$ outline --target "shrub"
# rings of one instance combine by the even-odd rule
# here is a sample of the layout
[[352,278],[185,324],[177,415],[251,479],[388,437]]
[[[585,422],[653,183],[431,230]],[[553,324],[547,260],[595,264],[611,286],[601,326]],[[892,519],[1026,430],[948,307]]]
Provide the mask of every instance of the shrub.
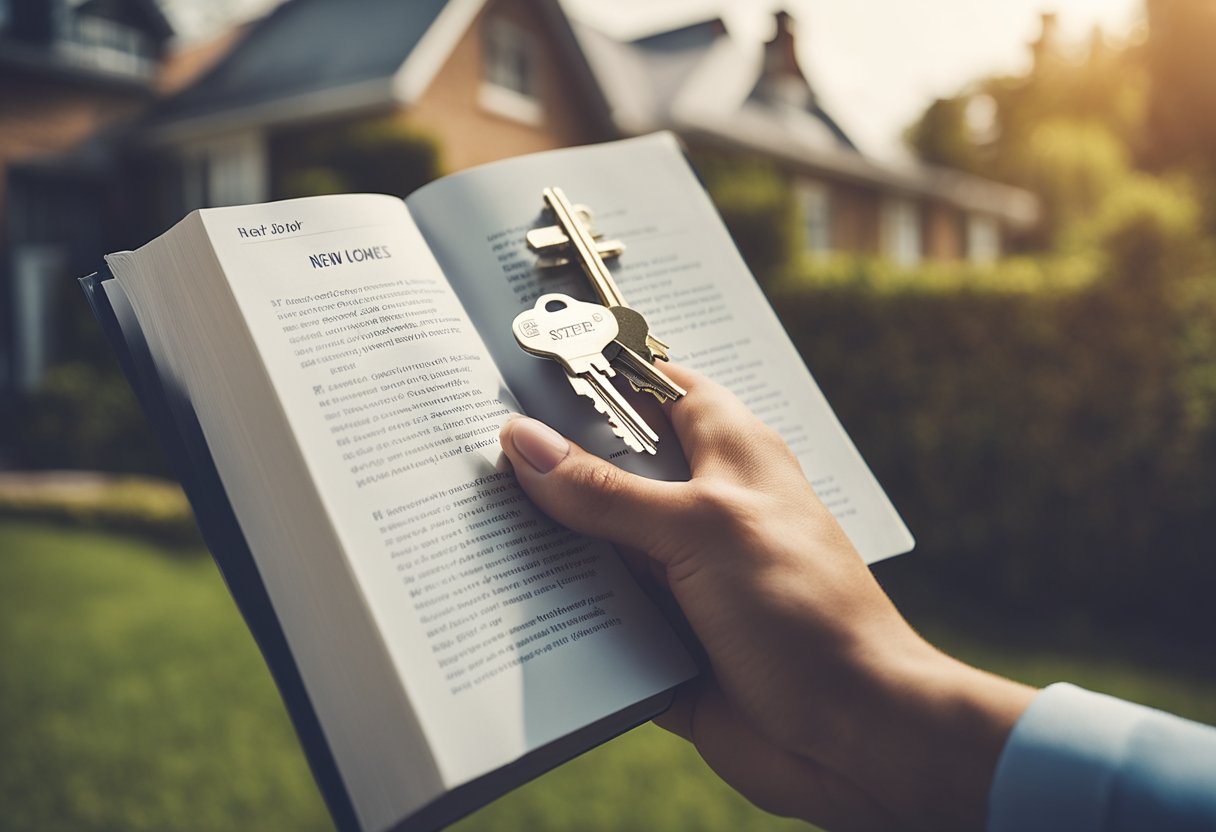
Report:
[[18,462],[26,466],[40,468],[80,468],[119,472],[166,473],[167,467],[159,448],[151,437],[146,420],[125,378],[114,368],[99,368],[80,362],[69,362],[52,368],[34,393],[22,405],[19,424]]
[[172,482],[149,477],[65,473],[37,474],[21,473],[0,476],[0,516],[11,516],[76,526],[137,534],[162,544],[196,548],[201,540],[189,505],[181,489]]
[[1009,261],[990,268],[931,266],[908,273],[871,260],[842,260],[806,265],[774,284],[773,303],[829,398],[920,542],[917,573],[956,591],[1038,613],[1068,609],[1099,627],[1118,622],[1165,626],[1206,639],[1216,624],[1209,597],[1216,584],[1216,562],[1210,555],[1216,528],[1216,301],[1212,261],[1184,203],[1149,189],[1101,212],[1093,236],[1110,254]]
[[703,150],[692,154],[694,164],[750,269],[763,282],[777,275],[795,256],[802,247],[797,224],[797,216],[788,182],[774,163],[766,159]]
[[279,181],[277,190],[286,198],[350,192],[390,193],[403,197],[439,176],[440,170],[440,153],[435,140],[402,123],[398,118],[390,116],[345,125],[320,132],[310,130],[299,135],[289,133],[276,138],[275,148]]

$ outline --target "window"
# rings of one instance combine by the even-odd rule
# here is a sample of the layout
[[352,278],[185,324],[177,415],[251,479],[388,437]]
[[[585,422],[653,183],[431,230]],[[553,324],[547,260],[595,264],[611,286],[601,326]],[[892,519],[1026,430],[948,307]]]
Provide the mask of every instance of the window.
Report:
[[155,71],[154,51],[149,38],[137,29],[110,19],[89,14],[77,13],[67,18],[58,48],[71,59],[82,64],[120,73],[144,76],[150,75]]
[[883,202],[881,236],[883,254],[899,265],[909,267],[918,264],[922,258],[922,236],[920,208],[916,202],[906,197],[892,197]]
[[999,223],[994,217],[975,214],[968,215],[966,230],[966,246],[967,256],[970,261],[977,263],[991,263],[997,260],[1001,254],[1001,239]]
[[527,33],[514,24],[500,17],[494,16],[487,19],[484,30],[483,78],[486,82],[512,91],[524,96],[535,97],[534,82],[529,38]]
[[245,204],[262,201],[267,198],[267,177],[265,153],[261,136],[255,132],[199,142],[185,147],[182,154],[182,195],[186,212],[197,208]]
[[16,385],[23,390],[33,390],[44,377],[51,363],[53,346],[56,342],[54,313],[57,287],[63,284],[66,274],[67,252],[63,247],[43,245],[20,245],[15,248],[13,258],[13,294],[15,333],[14,346],[16,357]]
[[796,183],[794,192],[798,209],[804,247],[809,251],[816,254],[826,254],[832,250],[832,225],[830,189],[826,184],[811,180],[801,180]]
[[532,36],[522,28],[498,16],[489,16],[483,27],[482,82],[479,92],[479,102],[483,108],[496,114],[529,124],[539,124],[543,117],[538,93],[535,63],[536,45]]

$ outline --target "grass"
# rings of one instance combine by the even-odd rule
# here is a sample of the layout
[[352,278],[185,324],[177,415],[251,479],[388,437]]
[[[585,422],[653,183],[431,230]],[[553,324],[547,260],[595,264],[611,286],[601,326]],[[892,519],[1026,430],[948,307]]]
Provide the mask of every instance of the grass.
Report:
[[[208,557],[167,556],[154,546],[127,538],[4,520],[0,532],[0,829],[77,830],[322,830],[331,826],[265,667]],[[460,822],[458,830],[761,830],[802,829],[806,826],[764,815],[715,779],[687,745],[649,725],[577,759]],[[1211,722],[1216,720],[1216,681],[1177,672],[1148,671],[1122,657],[1084,658],[1058,650],[1020,648],[952,635],[946,624],[921,624],[937,642],[969,661],[1037,684],[1063,678]]]

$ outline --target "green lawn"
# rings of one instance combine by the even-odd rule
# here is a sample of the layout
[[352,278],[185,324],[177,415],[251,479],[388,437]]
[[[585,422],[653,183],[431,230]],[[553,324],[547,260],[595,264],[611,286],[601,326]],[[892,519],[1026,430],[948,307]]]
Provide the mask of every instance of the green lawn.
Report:
[[[132,539],[5,521],[0,530],[0,828],[19,830],[314,830],[330,826],[269,676],[210,560],[203,553],[172,554]],[[759,830],[806,828],[761,814],[714,779],[695,754],[681,742],[648,725],[574,761],[462,821],[460,830],[628,829]],[[1023,650],[949,637],[943,624],[925,629],[961,657],[1033,683],[1062,678],[1216,722],[1216,682],[1145,670],[1119,660],[1086,661],[1055,652]]]

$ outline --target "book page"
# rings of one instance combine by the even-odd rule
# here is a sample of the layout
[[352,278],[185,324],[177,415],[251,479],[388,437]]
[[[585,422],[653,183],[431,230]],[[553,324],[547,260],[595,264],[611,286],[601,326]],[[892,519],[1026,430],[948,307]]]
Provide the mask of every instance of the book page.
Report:
[[690,678],[693,666],[671,630],[606,544],[576,536],[537,513],[503,465],[496,434],[516,402],[400,200],[373,196],[338,196],[203,211],[203,221],[289,423],[428,739],[445,782],[455,785],[502,766],[525,753]]
[[670,133],[638,139],[543,153],[488,165],[429,184],[407,199],[419,226],[503,374],[527,412],[550,423],[591,450],[639,474],[670,479],[688,476],[683,457],[660,412],[628,391],[639,410],[661,435],[659,457],[629,453],[587,401],[574,396],[558,364],[528,355],[517,347],[510,329],[513,317],[547,292],[562,292],[586,300],[598,300],[577,265],[541,272],[524,239],[526,231],[552,222],[542,215],[542,188],[559,186],[572,202],[592,208],[596,231],[625,243],[624,254],[607,262],[627,302],[646,316],[654,333],[672,347],[672,360],[703,372],[729,388],[783,436],[798,457],[809,480],[868,563],[907,551],[914,545],[910,534],[844,431],[738,253],[709,199]]

